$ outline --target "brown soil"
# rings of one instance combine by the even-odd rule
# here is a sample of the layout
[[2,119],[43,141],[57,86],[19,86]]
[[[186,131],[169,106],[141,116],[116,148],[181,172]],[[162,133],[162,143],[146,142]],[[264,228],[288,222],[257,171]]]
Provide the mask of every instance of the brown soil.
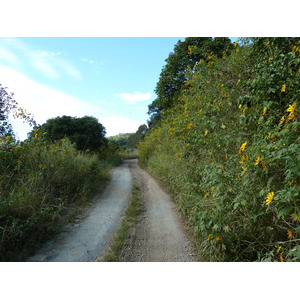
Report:
[[131,170],[134,178],[141,191],[141,198],[143,209],[137,224],[133,229],[130,238],[128,246],[122,250],[121,257],[121,261],[130,262],[190,262],[197,261],[197,259],[191,243],[188,239],[187,233],[174,204],[171,200],[169,195],[164,192],[156,181],[146,172],[139,167],[136,160],[132,160],[131,165]]

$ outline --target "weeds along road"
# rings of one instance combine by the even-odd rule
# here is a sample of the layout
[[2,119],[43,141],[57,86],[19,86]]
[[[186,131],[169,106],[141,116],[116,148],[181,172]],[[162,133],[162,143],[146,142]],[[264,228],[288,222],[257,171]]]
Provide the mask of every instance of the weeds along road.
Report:
[[185,232],[183,224],[178,213],[175,205],[171,200],[169,195],[163,191],[157,182],[145,171],[138,166],[137,160],[133,160],[131,168],[134,179],[140,190],[143,209],[139,221],[132,232],[128,246],[124,248],[121,254],[121,261],[136,262],[189,262],[198,261],[191,244]]
[[79,223],[71,225],[53,239],[45,244],[42,249],[27,261],[54,262],[87,262],[92,261],[104,255],[115,232],[121,222],[121,218],[130,200],[133,177],[141,192],[141,198],[143,209],[138,223],[133,229],[129,241],[129,245],[123,249],[121,256],[121,261],[155,261],[159,262],[170,261],[197,261],[190,243],[184,233],[182,225],[174,204],[171,201],[169,196],[162,190],[154,179],[146,172],[139,167],[136,160],[129,160],[113,170],[111,182],[103,194],[98,197],[86,213],[86,217]]
[[112,173],[112,178],[110,183],[103,194],[99,195],[85,214],[87,216],[80,222],[69,226],[52,240],[48,242],[32,257],[27,261],[36,262],[86,262],[93,261],[104,251],[105,247],[113,234],[120,224],[120,219],[128,204],[131,196],[132,182],[132,177],[127,160],[122,165],[114,169]]

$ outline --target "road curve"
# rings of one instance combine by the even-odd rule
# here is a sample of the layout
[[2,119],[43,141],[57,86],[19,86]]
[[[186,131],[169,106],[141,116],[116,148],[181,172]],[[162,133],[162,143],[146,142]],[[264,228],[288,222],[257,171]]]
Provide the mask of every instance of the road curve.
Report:
[[113,234],[120,224],[120,220],[129,202],[131,196],[132,182],[132,177],[127,160],[122,165],[116,168],[112,172],[112,178],[110,183],[103,194],[97,197],[87,212],[87,217],[83,219],[80,223],[70,226],[60,233],[52,240],[46,243],[34,256],[30,257],[27,261],[32,262],[87,262],[94,261],[96,257],[101,256]]

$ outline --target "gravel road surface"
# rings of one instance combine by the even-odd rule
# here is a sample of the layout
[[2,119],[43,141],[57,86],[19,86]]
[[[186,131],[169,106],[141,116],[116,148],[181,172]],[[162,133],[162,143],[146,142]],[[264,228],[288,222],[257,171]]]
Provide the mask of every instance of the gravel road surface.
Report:
[[129,244],[122,252],[122,261],[135,262],[190,262],[197,261],[196,256],[185,230],[185,227],[178,213],[175,205],[171,200],[169,195],[164,192],[156,181],[146,172],[139,167],[136,159],[131,162],[131,169],[135,180],[141,191],[142,202],[144,208],[137,225],[133,230]]
[[120,223],[120,219],[128,204],[131,196],[132,182],[132,176],[128,166],[128,161],[125,161],[122,165],[114,169],[112,173],[112,179],[109,185],[103,194],[96,198],[92,205],[86,213],[86,217],[79,223],[70,225],[66,228],[52,240],[46,243],[34,256],[29,258],[28,261],[33,262],[85,262],[94,261],[97,256],[101,255],[110,239]]
[[120,224],[122,216],[130,202],[133,178],[140,189],[143,209],[138,222],[133,229],[129,241],[129,245],[122,249],[121,261],[128,262],[191,262],[197,260],[190,242],[185,232],[183,224],[174,204],[170,199],[169,195],[164,192],[152,177],[138,166],[137,160],[129,160],[113,170],[111,182],[103,194],[98,196],[82,218],[75,224],[70,224],[53,239],[45,243],[43,247],[33,256],[26,260],[32,262],[84,262],[97,261],[106,254],[113,236]]

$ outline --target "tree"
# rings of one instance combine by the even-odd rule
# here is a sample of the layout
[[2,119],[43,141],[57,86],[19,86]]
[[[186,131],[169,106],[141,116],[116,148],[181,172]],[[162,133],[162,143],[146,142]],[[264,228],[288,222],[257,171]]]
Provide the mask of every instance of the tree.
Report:
[[143,139],[146,133],[148,128],[147,125],[143,124],[144,125],[139,126],[138,131],[137,129],[136,133],[130,135],[128,139],[127,146],[130,148],[136,148],[138,143]]
[[14,117],[17,118],[22,118],[24,122],[28,122],[31,126],[36,124],[34,120],[31,115],[32,114],[29,114],[23,109],[19,107],[17,102],[14,98],[14,94],[12,93],[9,94],[6,87],[3,87],[0,83],[0,137],[7,136],[14,136],[13,129],[10,123],[9,122],[8,117],[10,113],[14,113]]
[[229,38],[223,37],[218,38],[204,37],[188,37],[183,42],[179,41],[175,46],[173,51],[166,60],[166,64],[163,68],[156,86],[155,93],[157,94],[157,98],[147,107],[149,108],[148,113],[150,116],[149,126],[151,126],[158,121],[163,110],[170,108],[176,105],[178,97],[181,92],[184,88],[189,88],[184,84],[187,81],[186,72],[188,68],[193,68],[196,63],[201,59],[205,61],[209,61],[209,55],[213,54],[219,57],[223,55],[223,53],[231,48],[231,42]]
[[[104,126],[95,118],[91,116],[85,116],[81,118],[73,117],[64,115],[64,116],[51,119],[47,120],[47,122],[40,126],[35,128],[35,129],[39,128],[42,132],[45,132],[45,138],[49,139],[53,142],[58,141],[66,137],[72,142],[76,144],[76,148],[79,150],[88,150],[94,151],[98,150],[102,146],[107,145],[107,140],[105,137],[106,131]],[[33,130],[30,135],[31,136],[35,135]]]
[[133,133],[120,133],[120,134],[113,136],[111,136],[107,139],[110,141],[114,142],[120,146],[125,147],[126,149],[127,145],[128,139],[132,134]]
[[8,114],[13,110],[17,108],[17,104],[16,100],[13,99],[14,94],[13,93],[9,94],[6,90],[7,88],[2,87],[1,83],[0,85],[0,137],[2,136],[13,135],[13,132],[12,127],[8,120]]

